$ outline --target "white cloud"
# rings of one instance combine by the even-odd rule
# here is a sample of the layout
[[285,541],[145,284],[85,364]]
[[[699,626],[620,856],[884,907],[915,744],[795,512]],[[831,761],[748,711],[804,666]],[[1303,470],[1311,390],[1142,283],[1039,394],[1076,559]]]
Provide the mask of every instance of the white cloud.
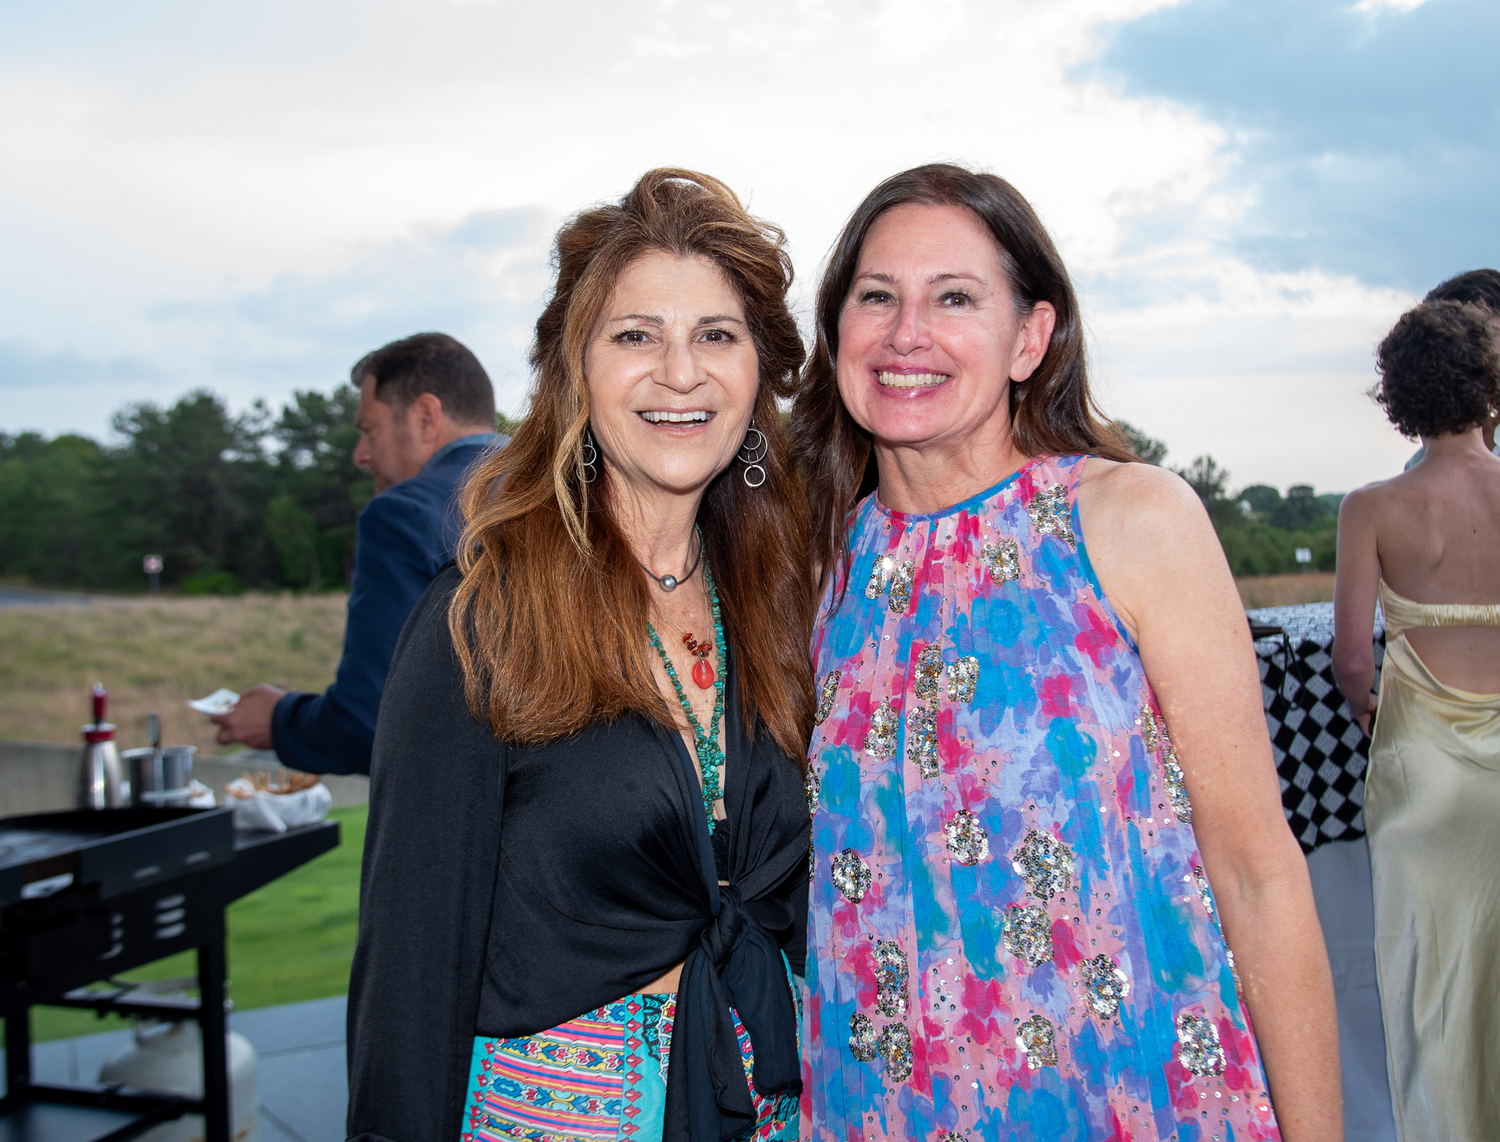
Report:
[[1183,465],[1198,454],[1211,453],[1230,471],[1234,486],[1262,482],[1281,487],[1305,481],[1325,490],[1344,490],[1398,471],[1416,446],[1401,439],[1365,394],[1375,380],[1373,346],[1413,299],[1393,291],[1373,290],[1352,279],[1312,273],[1261,275],[1242,265],[1225,264],[1217,278],[1194,292],[1146,307],[1097,311],[1092,331],[1095,371],[1107,408],[1166,440],[1171,450],[1168,463]]
[[[1222,188],[1223,130],[1171,105],[1123,98],[1101,84],[1069,78],[1108,24],[1171,5],[1176,0],[771,0],[754,6],[672,1],[551,5],[374,0],[356,6],[271,0],[211,17],[179,0],[157,0],[158,28],[109,9],[90,39],[77,41],[62,14],[23,63],[0,70],[0,236],[15,270],[0,282],[0,341],[19,338],[39,357],[155,359],[164,366],[157,387],[119,380],[72,401],[62,378],[50,403],[0,406],[0,428],[100,429],[109,410],[128,399],[169,397],[191,383],[212,383],[236,402],[335,380],[362,349],[428,322],[470,337],[516,408],[528,325],[546,287],[547,234],[572,211],[622,192],[651,165],[695,166],[722,177],[791,235],[804,313],[821,259],[853,205],[883,176],[923,161],[952,158],[1004,174],[1034,202],[1085,287],[1108,404],[1169,440],[1179,460],[1210,448],[1241,477],[1282,485],[1310,474],[1280,465],[1244,412],[1243,389],[1268,394],[1263,416],[1327,470],[1326,486],[1349,487],[1389,468],[1357,393],[1370,341],[1401,305],[1343,280],[1265,278],[1221,255],[1211,237],[1234,224],[1246,204]],[[468,219],[524,210],[528,228],[514,240],[456,251],[446,241]],[[1319,408],[1320,440],[1296,436],[1296,393],[1332,393]]]
[[1359,0],[1352,6],[1352,10],[1372,15],[1379,15],[1389,11],[1402,12],[1410,12],[1420,7],[1430,0]]

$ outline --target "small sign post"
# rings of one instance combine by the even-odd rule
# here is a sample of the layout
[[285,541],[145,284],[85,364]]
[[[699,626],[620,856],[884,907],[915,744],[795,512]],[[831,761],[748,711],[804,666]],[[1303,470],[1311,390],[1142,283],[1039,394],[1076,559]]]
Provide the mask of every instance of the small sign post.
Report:
[[159,596],[160,574],[163,569],[164,561],[162,556],[158,554],[148,554],[143,557],[142,565],[148,579],[148,593],[152,596]]
[[1300,570],[1304,572],[1311,570],[1312,556],[1311,548],[1301,547],[1295,549],[1295,558]]

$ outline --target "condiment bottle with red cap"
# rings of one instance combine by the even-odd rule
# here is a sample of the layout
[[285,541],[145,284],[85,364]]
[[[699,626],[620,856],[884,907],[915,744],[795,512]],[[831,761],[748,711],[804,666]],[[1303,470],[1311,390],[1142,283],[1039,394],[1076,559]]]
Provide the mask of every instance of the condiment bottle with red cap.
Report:
[[123,780],[121,763],[115,740],[115,726],[106,721],[108,694],[101,683],[95,683],[92,694],[93,722],[82,727],[84,738],[84,751],[79,780],[78,806],[82,809],[99,809],[125,807],[129,804],[129,785]]

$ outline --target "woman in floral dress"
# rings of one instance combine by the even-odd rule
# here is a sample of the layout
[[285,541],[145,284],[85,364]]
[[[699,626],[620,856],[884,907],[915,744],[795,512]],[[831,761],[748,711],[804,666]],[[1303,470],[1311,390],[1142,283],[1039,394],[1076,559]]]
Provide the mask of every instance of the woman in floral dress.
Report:
[[1037,1139],[1336,1140],[1342,1135],[1332,984],[1303,859],[1283,817],[1246,620],[1211,525],[1191,489],[1169,472],[1137,462],[1095,410],[1084,373],[1081,320],[1065,268],[1033,211],[1003,179],[932,165],[888,179],[857,210],[835,248],[818,297],[818,342],[793,413],[810,479],[824,594],[813,650],[821,698],[807,781],[814,828],[802,1111],[815,1142]]

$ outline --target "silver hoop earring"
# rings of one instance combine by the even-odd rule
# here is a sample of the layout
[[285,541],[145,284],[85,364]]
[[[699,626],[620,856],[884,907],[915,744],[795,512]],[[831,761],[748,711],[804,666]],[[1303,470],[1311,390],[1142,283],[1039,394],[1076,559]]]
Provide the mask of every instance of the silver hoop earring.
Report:
[[592,437],[591,430],[586,428],[585,437],[580,454],[580,479],[585,484],[592,484],[597,477],[596,465],[598,458],[598,453]]
[[737,458],[746,466],[741,476],[747,487],[758,488],[766,482],[767,474],[761,462],[767,455],[769,446],[767,436],[756,427],[753,417],[745,438],[737,454]]

